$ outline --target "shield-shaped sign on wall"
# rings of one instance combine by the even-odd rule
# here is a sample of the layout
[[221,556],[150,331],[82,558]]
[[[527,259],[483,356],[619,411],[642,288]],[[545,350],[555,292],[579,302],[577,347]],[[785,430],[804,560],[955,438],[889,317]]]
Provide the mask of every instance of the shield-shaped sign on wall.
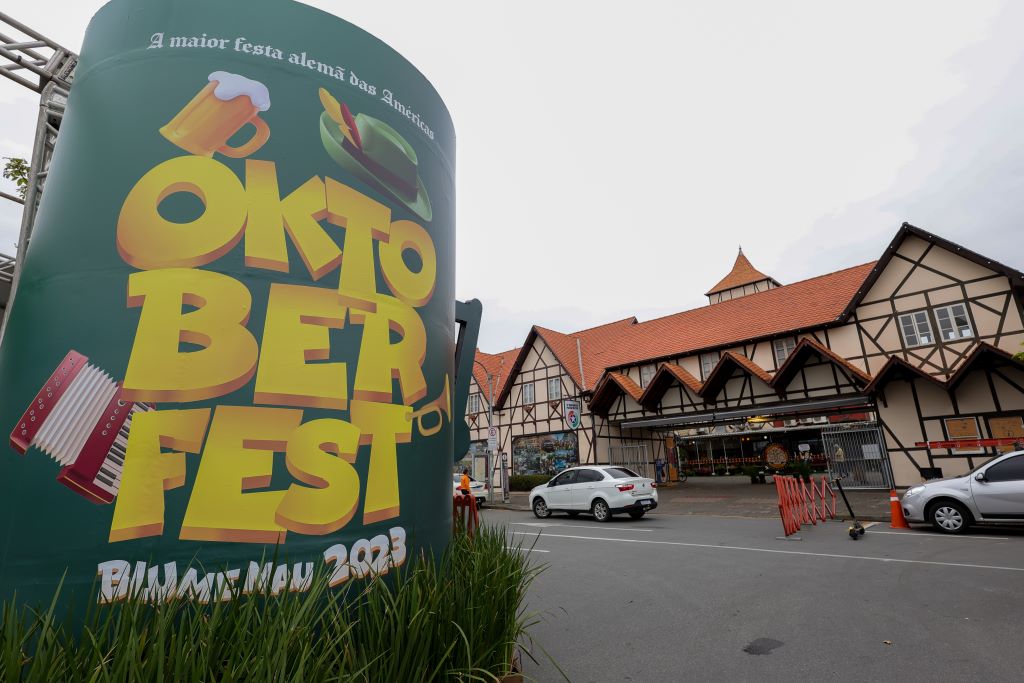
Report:
[[581,420],[581,403],[577,400],[565,400],[563,403],[563,413],[567,427],[572,430],[576,429],[580,426]]

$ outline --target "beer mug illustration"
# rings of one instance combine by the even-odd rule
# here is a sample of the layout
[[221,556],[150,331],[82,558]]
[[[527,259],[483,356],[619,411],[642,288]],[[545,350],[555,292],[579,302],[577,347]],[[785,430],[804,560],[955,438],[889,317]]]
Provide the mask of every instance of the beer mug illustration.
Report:
[[[269,92],[264,84],[239,75],[217,70],[208,76],[209,83],[168,123],[158,130],[162,135],[177,146],[193,154],[210,157],[216,152],[235,158],[245,157],[255,152],[266,143],[270,135],[269,127],[259,114],[270,108]],[[255,133],[247,142],[236,147],[229,146],[226,142],[249,122],[255,127]]]

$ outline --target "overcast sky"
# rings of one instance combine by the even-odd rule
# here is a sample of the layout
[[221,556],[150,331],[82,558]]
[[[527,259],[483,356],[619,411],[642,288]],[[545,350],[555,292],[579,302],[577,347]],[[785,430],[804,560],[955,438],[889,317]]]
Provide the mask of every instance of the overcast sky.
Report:
[[[397,49],[429,77],[450,107],[458,136],[458,295],[484,303],[480,348],[492,353],[520,345],[533,323],[567,332],[635,314],[642,320],[705,304],[703,293],[729,271],[739,244],[756,267],[786,283],[877,258],[904,219],[1018,268],[1024,268],[1024,2],[745,2],[463,1],[417,2],[308,2],[367,29]],[[4,3],[4,11],[75,51],[99,0]],[[0,156],[29,156],[38,100],[32,92],[0,77]],[[0,199],[0,252],[13,253],[20,220],[20,207]],[[521,103],[525,93],[545,106],[525,111]]]

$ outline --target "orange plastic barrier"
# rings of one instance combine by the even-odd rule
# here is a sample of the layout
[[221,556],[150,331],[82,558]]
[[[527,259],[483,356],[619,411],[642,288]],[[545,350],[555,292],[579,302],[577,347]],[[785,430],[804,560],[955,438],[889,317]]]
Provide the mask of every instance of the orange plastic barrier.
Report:
[[460,494],[453,497],[453,534],[461,532],[465,532],[472,538],[480,523],[475,497],[470,495],[464,495]]
[[822,476],[817,483],[812,479],[810,483],[791,476],[774,475],[777,490],[779,511],[786,537],[799,532],[802,526],[808,524],[816,525],[818,521],[824,521],[835,518],[836,495],[829,485],[826,477]]

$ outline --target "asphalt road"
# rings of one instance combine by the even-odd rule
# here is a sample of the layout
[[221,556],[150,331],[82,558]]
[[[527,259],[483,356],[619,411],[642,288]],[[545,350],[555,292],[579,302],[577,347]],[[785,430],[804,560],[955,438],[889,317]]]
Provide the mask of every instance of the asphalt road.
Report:
[[[486,521],[507,526],[511,543],[527,547],[533,560],[548,566],[531,589],[529,608],[542,619],[531,632],[571,681],[798,680],[878,681],[883,680],[1020,681],[1024,661],[1024,530],[983,530],[964,537],[948,537],[921,530],[895,531],[882,524],[869,529],[861,541],[848,540],[845,524],[833,523],[804,530],[801,541],[776,540],[782,530],[779,521],[653,514],[640,521],[617,518],[608,524],[558,515],[542,521],[527,512],[487,510]],[[539,648],[533,647],[539,665],[526,660],[525,672],[537,681],[566,680]]]

